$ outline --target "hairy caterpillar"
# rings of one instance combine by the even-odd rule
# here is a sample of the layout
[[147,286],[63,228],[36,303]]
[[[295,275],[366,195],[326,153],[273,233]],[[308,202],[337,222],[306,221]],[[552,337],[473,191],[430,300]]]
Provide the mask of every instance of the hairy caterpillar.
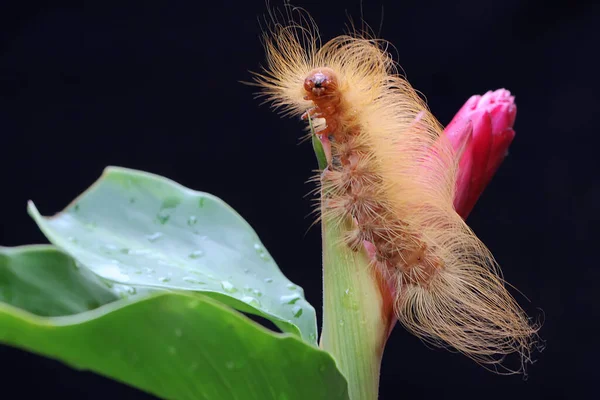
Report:
[[386,43],[363,33],[340,36],[320,46],[318,33],[308,16],[301,14],[303,24],[275,22],[265,34],[264,41],[268,63],[261,73],[254,74],[256,83],[273,106],[289,114],[311,119],[326,150],[328,166],[318,177],[323,195],[322,217],[349,228],[345,231],[344,245],[356,250],[365,244],[373,255],[372,265],[395,287],[394,311],[399,322],[412,333],[435,345],[452,347],[480,363],[498,365],[507,354],[516,352],[522,356],[522,365],[530,359],[530,352],[537,330],[505,288],[501,273],[492,255],[453,208],[457,172],[456,153],[441,134],[442,128],[418,94],[398,72],[398,67],[386,49]]

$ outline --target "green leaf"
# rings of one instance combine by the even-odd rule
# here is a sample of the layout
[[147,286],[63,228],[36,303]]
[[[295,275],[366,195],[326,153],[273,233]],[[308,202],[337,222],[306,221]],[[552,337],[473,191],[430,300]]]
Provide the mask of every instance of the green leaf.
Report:
[[[102,301],[114,299],[105,289],[105,284],[87,276],[85,269],[77,269],[71,260],[63,254],[46,246],[31,246],[14,249],[1,248],[0,274],[3,278],[0,294],[12,293],[12,305],[0,302],[0,342],[60,360],[78,369],[90,370],[141,389],[165,399],[190,400],[209,399],[286,400],[348,400],[346,382],[330,355],[292,335],[272,332],[219,302],[198,294],[163,292],[117,300],[90,311],[62,317],[41,317],[14,306],[24,303],[19,300],[35,292],[30,284],[36,284],[33,272],[40,273],[49,280],[47,285],[37,285],[42,290],[36,296],[35,311],[42,315],[53,313],[56,308],[74,313],[92,297]],[[52,290],[64,279],[64,291]]]
[[120,299],[101,279],[89,271],[79,268],[72,259],[52,246],[44,245],[9,248],[0,246],[0,301],[10,304],[41,316],[53,316],[70,315],[97,308],[101,305]]
[[139,171],[109,166],[98,181],[60,213],[50,218],[42,217],[31,201],[28,210],[48,239],[104,279],[132,286],[140,286],[201,292],[237,309],[268,318],[284,331],[301,335],[303,339],[316,344],[316,318],[314,309],[304,298],[303,290],[288,280],[281,272],[251,226],[238,214],[221,200],[209,194],[191,190],[163,177]]

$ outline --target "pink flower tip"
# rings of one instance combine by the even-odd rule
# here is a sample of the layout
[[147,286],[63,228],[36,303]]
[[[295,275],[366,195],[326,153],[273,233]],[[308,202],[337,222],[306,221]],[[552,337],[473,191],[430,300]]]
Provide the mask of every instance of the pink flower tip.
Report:
[[495,91],[489,91],[483,95],[474,95],[465,103],[445,129],[444,133],[451,143],[459,158],[460,157],[454,206],[457,212],[464,218],[468,216],[483,191],[488,184],[507,154],[507,150],[515,136],[513,128],[517,109],[510,91],[503,89],[499,89]]

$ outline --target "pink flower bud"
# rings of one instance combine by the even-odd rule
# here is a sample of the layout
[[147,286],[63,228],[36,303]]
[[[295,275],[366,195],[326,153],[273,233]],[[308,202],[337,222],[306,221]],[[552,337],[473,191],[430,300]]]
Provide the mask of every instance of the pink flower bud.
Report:
[[500,89],[493,92],[489,91],[482,96],[478,95],[472,96],[458,112],[444,131],[460,158],[454,206],[457,212],[464,218],[468,216],[482,192],[488,184],[502,162],[515,135],[513,128],[517,109],[509,90]]

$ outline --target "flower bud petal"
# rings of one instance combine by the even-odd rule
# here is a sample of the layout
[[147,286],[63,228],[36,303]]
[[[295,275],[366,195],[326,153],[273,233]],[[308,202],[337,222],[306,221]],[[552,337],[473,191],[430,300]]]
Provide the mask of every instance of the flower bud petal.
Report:
[[[456,210],[464,219],[468,216],[482,192],[488,184],[502,162],[515,135],[513,128],[517,111],[513,96],[505,88],[494,91],[489,91],[482,96],[476,95],[471,97],[458,112],[446,128],[444,132],[460,160],[454,204]],[[459,151],[460,147],[464,145],[467,125],[472,125],[472,139],[468,141],[465,148]]]

